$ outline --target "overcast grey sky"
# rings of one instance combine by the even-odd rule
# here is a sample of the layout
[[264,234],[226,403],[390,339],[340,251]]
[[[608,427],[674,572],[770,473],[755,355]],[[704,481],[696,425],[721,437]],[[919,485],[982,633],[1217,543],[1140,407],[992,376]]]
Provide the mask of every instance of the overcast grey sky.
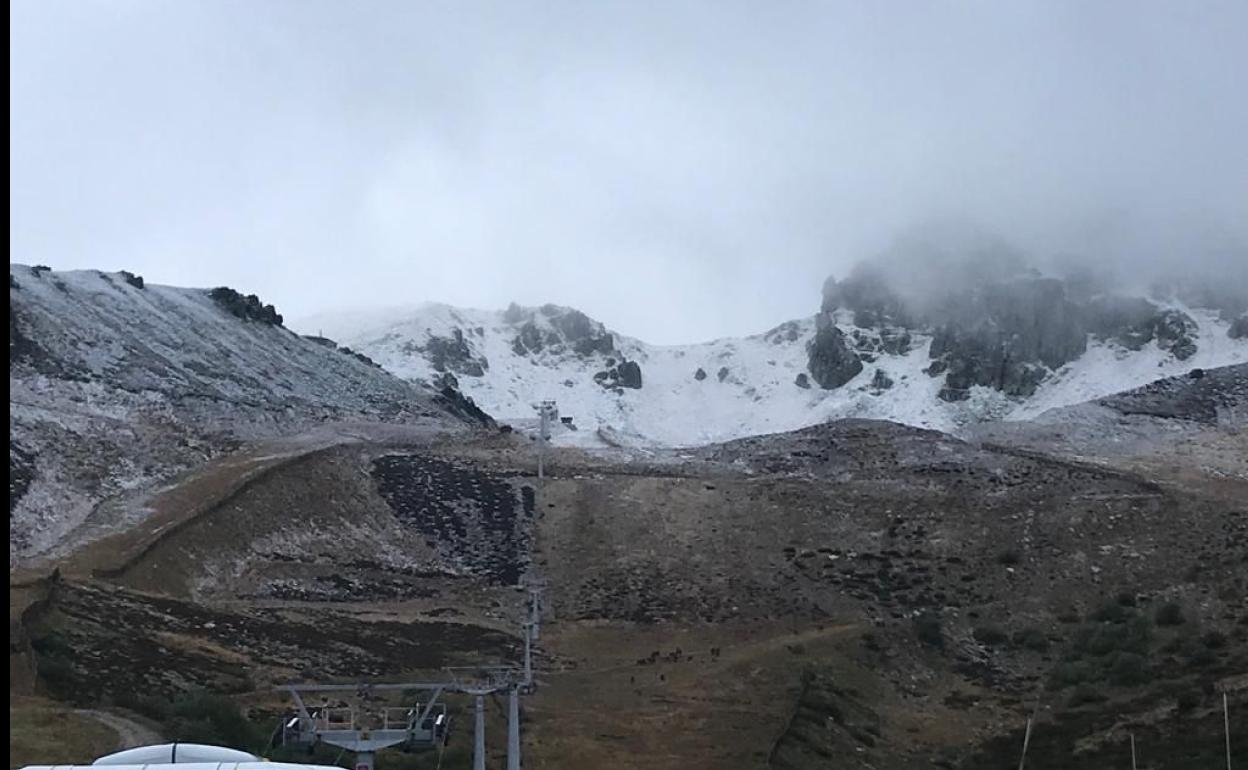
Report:
[[883,247],[897,229],[930,217],[969,217],[1035,250],[1181,251],[1192,232],[1248,243],[1248,2],[1107,0],[940,2],[371,2],[128,0],[14,0],[11,4],[10,260],[66,268],[131,269],[156,282],[253,290],[293,319],[319,310],[435,300],[478,307],[550,301],[577,306],[619,331],[656,342],[683,342],[758,331],[817,310],[822,279]]

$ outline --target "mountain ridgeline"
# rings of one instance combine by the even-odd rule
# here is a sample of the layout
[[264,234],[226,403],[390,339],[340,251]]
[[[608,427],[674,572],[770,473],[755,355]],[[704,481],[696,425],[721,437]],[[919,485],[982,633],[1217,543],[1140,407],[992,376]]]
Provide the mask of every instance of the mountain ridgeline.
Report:
[[1039,271],[1006,243],[980,237],[937,248],[921,238],[906,241],[824,285],[819,309],[756,336],[677,346],[652,345],[614,332],[579,310],[552,304],[484,311],[430,304],[405,310],[321,316],[303,322],[305,328],[325,329],[398,376],[465,393],[496,417],[513,420],[531,417],[533,404],[551,398],[580,425],[598,429],[560,437],[584,445],[598,439],[685,446],[800,428],[830,419],[857,417],[884,419],[948,431],[987,420],[1019,418],[1145,384],[1156,378],[1248,361],[1248,279],[1232,270],[1207,281],[1173,281],[1138,290],[1085,269]]

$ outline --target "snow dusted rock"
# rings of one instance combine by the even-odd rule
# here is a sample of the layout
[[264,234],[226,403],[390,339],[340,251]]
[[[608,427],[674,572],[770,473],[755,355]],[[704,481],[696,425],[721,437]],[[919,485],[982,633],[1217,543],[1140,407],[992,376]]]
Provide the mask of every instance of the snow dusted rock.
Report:
[[1248,338],[1248,312],[1237,318],[1230,326],[1227,333],[1231,339],[1243,339]]
[[118,506],[118,516],[143,516],[141,495],[157,483],[248,441],[302,431],[327,421],[379,421],[429,425],[430,429],[458,430],[483,417],[470,402],[405,382],[328,341],[306,339],[280,326],[276,311],[237,293],[211,292],[145,284],[124,275],[90,271],[60,272],[10,265],[10,561],[43,551],[101,507]]

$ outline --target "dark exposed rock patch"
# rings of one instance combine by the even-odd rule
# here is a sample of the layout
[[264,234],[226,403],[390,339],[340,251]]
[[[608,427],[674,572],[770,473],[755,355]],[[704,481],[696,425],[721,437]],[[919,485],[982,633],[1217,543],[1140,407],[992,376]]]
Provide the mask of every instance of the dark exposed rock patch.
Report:
[[722,383],[729,377],[730,371],[727,366],[722,366],[717,372],[717,380]]
[[694,374],[694,379],[697,381],[704,381],[707,377],[707,373],[703,368],[699,367]]
[[1057,368],[1084,354],[1087,344],[1087,336],[1077,307],[1066,299],[1062,281],[1042,278],[1022,278],[1016,280],[989,285],[947,312],[948,319],[934,334],[929,355],[934,359],[943,359],[947,367],[946,386],[942,398],[953,400],[964,398],[968,388],[977,385],[988,386],[1015,396],[1030,396],[1049,371]]
[[1248,338],[1248,314],[1244,314],[1235,319],[1228,330],[1228,336],[1233,339],[1239,339]]
[[427,353],[431,366],[438,372],[450,372],[475,377],[482,377],[488,368],[488,362],[484,357],[476,356],[466,340],[462,330],[455,327],[450,337],[431,335],[423,349]]
[[464,465],[423,455],[388,455],[374,461],[372,472],[380,493],[400,520],[418,529],[430,547],[446,560],[471,574],[501,585],[517,585],[527,565],[527,531],[523,525],[525,498],[507,479]]
[[803,372],[796,375],[794,384],[801,388],[808,389],[811,387],[810,379],[807,373]]
[[809,369],[812,378],[824,389],[833,389],[841,386],[857,375],[863,368],[862,362],[846,342],[845,336],[833,322],[829,314],[821,314],[817,320],[817,331],[809,350]]
[[220,306],[232,315],[246,321],[255,321],[275,326],[282,326],[283,318],[276,310],[272,304],[263,304],[257,295],[253,294],[244,296],[232,288],[226,287],[217,287],[208,292],[209,296]]
[[[580,356],[609,355],[615,352],[614,336],[598,323],[580,311],[547,304],[535,311],[512,303],[503,314],[503,320],[512,325],[518,325],[517,335],[512,342],[512,349],[518,355],[534,354],[547,350],[554,352],[570,350]],[[540,324],[538,315],[545,319]]]
[[380,365],[368,356],[349,347],[343,346],[337,348],[337,351],[345,355],[347,355],[367,365],[377,369],[383,369]]
[[444,383],[434,400],[453,414],[476,422],[487,427],[494,425],[494,419],[476,404],[472,398],[464,394],[456,387]]
[[621,361],[621,362],[605,370],[595,373],[594,381],[606,388],[621,388],[640,389],[642,385],[642,373],[639,364],[634,361]]
[[885,371],[881,369],[876,369],[871,384],[872,389],[879,391],[883,391],[892,388],[894,384],[893,379],[887,375]]

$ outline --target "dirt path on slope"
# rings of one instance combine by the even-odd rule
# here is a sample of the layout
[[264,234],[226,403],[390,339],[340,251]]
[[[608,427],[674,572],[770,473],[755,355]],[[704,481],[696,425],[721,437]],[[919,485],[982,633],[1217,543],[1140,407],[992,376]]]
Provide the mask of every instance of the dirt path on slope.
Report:
[[116,732],[118,736],[118,743],[117,750],[120,750],[165,742],[162,736],[151,728],[133,719],[113,712],[91,709],[77,709],[75,713],[95,720]]

